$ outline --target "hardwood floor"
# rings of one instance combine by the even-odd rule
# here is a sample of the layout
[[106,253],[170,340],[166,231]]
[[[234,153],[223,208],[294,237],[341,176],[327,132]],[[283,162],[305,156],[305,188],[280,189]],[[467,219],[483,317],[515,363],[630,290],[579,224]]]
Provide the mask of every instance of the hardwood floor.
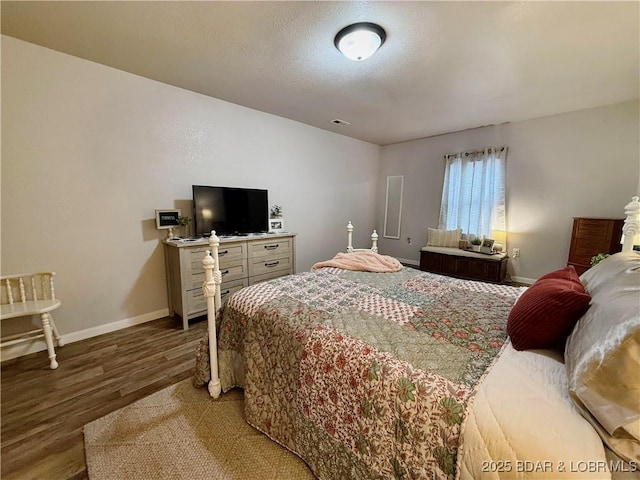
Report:
[[18,479],[58,480],[58,479],[87,479],[82,429],[83,425],[190,376],[195,365],[195,351],[206,329],[206,317],[191,321],[189,331],[183,331],[179,317],[172,319],[168,317],[56,348],[59,369],[50,370],[46,351],[3,362],[1,366],[1,476],[3,480]]

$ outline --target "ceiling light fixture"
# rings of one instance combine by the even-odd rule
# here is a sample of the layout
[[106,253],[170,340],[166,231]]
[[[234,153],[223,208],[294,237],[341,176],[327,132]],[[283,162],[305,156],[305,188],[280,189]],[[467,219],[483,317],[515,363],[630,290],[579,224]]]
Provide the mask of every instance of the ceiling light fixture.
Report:
[[362,22],[347,26],[338,32],[334,40],[335,47],[348,58],[355,61],[361,61],[367,59],[376,52],[384,42],[386,38],[386,33],[384,29],[377,24],[366,22]]

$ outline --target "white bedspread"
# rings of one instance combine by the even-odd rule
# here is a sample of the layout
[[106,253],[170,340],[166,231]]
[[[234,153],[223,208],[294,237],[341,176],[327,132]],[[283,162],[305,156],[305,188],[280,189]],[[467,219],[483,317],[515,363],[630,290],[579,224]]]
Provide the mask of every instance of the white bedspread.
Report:
[[498,479],[610,479],[604,448],[600,438],[592,427],[577,411],[568,396],[566,370],[558,355],[554,359],[552,352],[517,351],[509,344],[478,390],[463,435],[463,444],[458,471],[461,480]]

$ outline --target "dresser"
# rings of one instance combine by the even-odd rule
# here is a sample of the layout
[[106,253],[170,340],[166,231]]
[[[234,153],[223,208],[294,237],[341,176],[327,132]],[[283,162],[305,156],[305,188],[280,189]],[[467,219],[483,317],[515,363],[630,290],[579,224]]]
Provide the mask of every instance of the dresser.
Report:
[[492,255],[487,255],[454,248],[442,247],[422,247],[420,254],[420,270],[461,278],[496,283],[504,282],[507,272],[508,255],[500,253]]
[[621,251],[622,246],[620,243],[624,219],[612,219],[594,218],[574,217],[569,254],[567,265],[573,265],[579,276],[591,267],[590,262],[592,257],[600,253],[613,253]]
[[[295,234],[275,234],[253,235],[249,237],[229,237],[220,239],[219,256],[220,270],[222,274],[221,299],[223,303],[234,292],[244,287],[263,281],[294,273],[295,267]],[[183,328],[187,330],[189,320],[206,314],[206,300],[202,291],[202,285],[204,281],[204,272],[202,261],[209,247],[208,239],[200,239],[193,241],[175,240],[165,240],[164,245],[169,311],[170,316],[177,314],[182,318]]]

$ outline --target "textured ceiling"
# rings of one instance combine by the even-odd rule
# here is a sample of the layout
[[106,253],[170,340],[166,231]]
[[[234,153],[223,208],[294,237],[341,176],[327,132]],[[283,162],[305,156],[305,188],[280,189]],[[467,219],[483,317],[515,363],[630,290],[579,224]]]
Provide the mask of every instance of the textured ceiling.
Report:
[[[354,2],[198,2],[178,1],[132,2],[1,1],[1,32],[10,36],[159,81],[381,145],[487,125],[520,120],[625,101],[640,97],[639,2]],[[348,61],[334,48],[333,37],[343,26],[360,21],[376,22],[385,28],[388,40],[374,56],[363,62]],[[339,118],[352,124],[344,126],[332,125],[331,120]]]

